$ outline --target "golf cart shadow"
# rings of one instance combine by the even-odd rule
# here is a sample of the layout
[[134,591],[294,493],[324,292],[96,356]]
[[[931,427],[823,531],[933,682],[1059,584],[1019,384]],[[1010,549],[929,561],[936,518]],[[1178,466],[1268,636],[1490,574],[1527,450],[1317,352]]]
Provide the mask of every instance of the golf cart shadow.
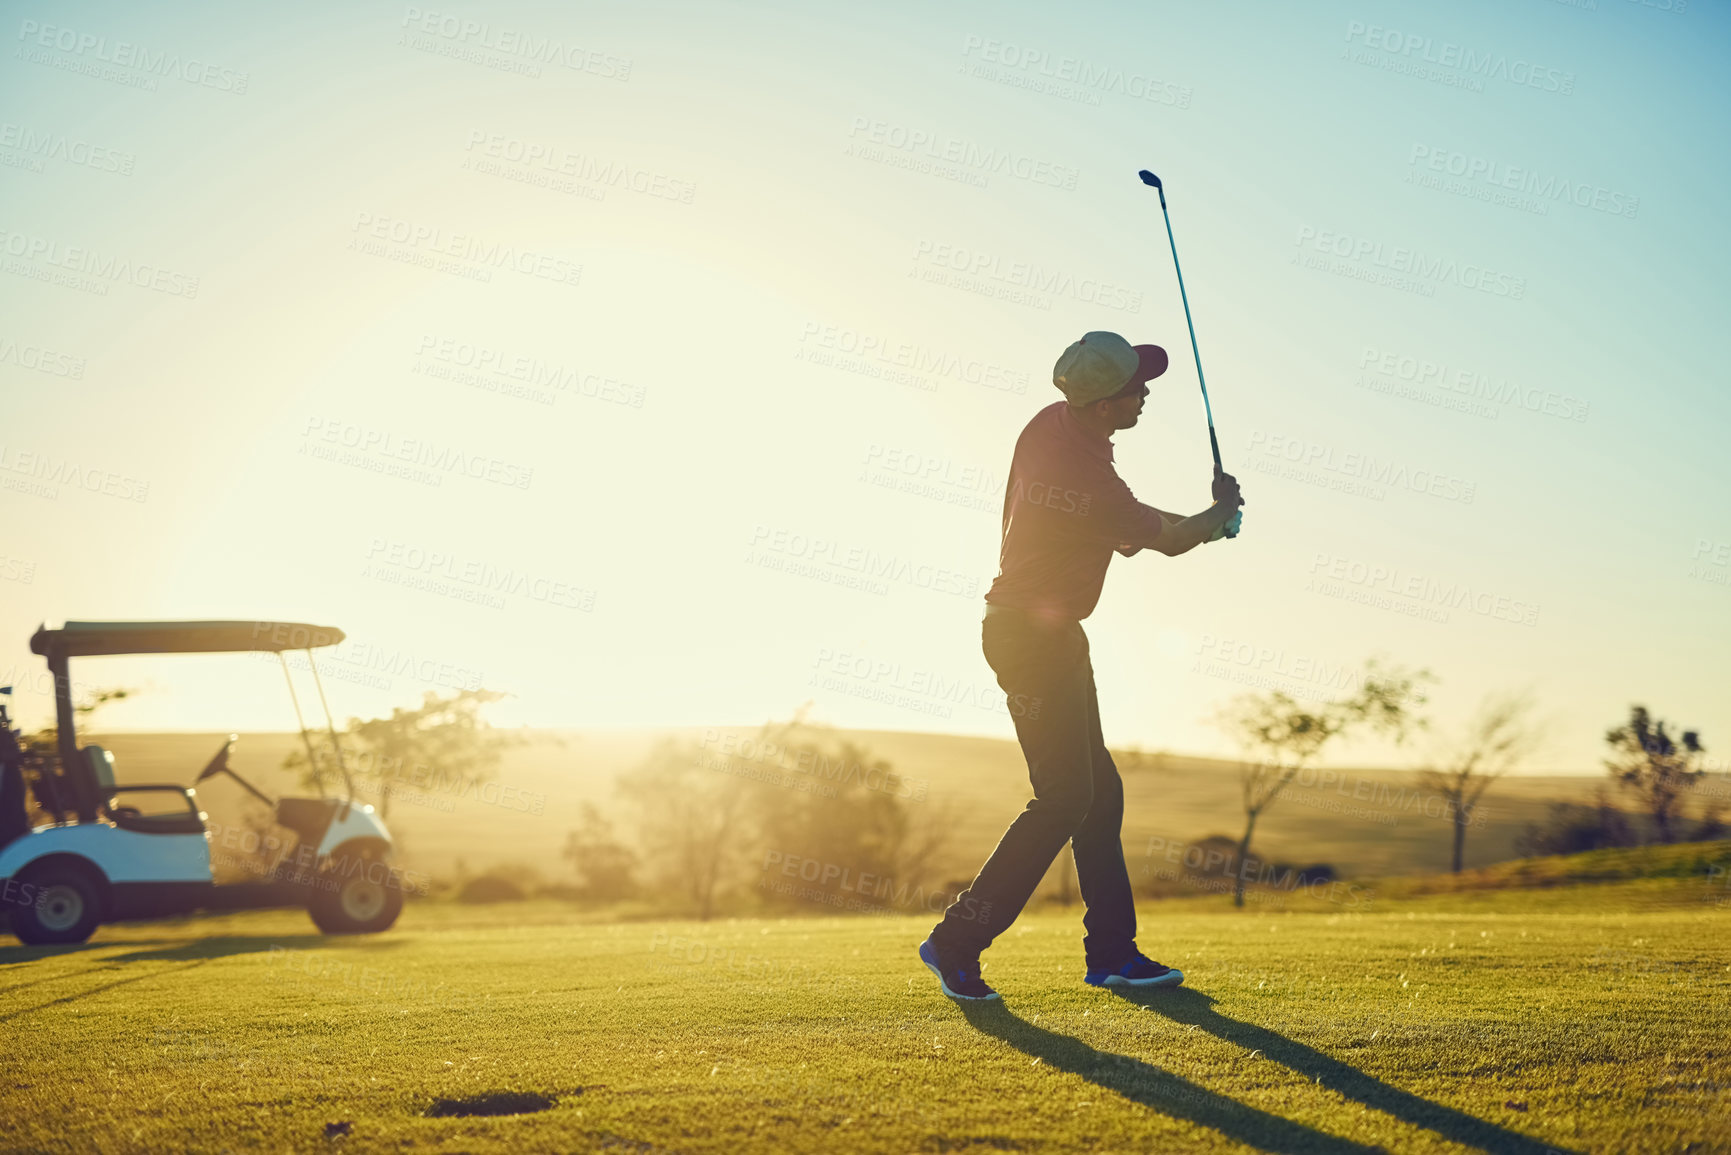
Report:
[[1225,1016],[1214,1010],[1215,999],[1202,992],[1184,988],[1163,991],[1111,988],[1120,998],[1181,1024],[1203,1030],[1219,1039],[1289,1068],[1292,1072],[1365,1106],[1468,1147],[1517,1155],[1569,1155],[1573,1153],[1395,1087],[1317,1049],[1260,1026]]
[[363,949],[375,953],[382,949],[391,949],[401,945],[402,939],[374,939],[314,934],[298,934],[283,936],[220,935],[186,941],[175,946],[138,950],[107,957],[104,961],[110,963],[141,961],[184,961],[222,958],[279,951]]
[[170,939],[149,939],[145,940],[132,940],[127,944],[96,942],[87,942],[76,944],[57,944],[0,946],[0,967],[24,964],[46,958],[54,958],[85,953],[121,945],[135,945],[139,946],[182,941]]
[[198,961],[283,950],[364,948],[373,951],[399,945],[403,940],[308,934],[266,936],[246,935],[221,935],[192,939],[155,939],[112,942],[90,941],[80,944],[0,947],[0,966],[81,953],[98,952],[123,948],[122,953],[104,955],[98,961],[105,965],[147,961]]

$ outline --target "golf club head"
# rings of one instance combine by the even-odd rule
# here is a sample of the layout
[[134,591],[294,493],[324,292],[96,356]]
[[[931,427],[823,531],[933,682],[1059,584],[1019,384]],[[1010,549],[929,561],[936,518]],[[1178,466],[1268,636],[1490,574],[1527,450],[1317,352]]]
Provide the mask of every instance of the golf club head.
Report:
[[1144,184],[1159,189],[1163,187],[1159,178],[1154,174],[1147,170],[1139,170],[1138,175]]

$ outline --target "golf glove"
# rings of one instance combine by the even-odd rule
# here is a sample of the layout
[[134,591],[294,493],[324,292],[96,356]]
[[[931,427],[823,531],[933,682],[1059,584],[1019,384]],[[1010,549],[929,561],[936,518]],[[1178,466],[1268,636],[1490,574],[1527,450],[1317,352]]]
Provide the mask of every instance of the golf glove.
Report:
[[1211,542],[1216,541],[1224,537],[1236,537],[1240,529],[1244,512],[1240,509],[1234,513],[1232,517],[1213,533],[1207,541]]

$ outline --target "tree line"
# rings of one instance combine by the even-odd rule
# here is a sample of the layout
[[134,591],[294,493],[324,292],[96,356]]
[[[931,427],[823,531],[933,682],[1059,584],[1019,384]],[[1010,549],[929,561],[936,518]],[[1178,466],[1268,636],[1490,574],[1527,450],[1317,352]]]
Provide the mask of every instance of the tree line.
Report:
[[[1420,710],[1428,701],[1425,687],[1436,680],[1427,670],[1411,671],[1372,660],[1353,694],[1310,705],[1281,690],[1240,696],[1216,719],[1252,757],[1239,768],[1244,827],[1226,867],[1235,876],[1234,903],[1243,906],[1245,884],[1258,868],[1250,848],[1258,820],[1289,786],[1347,733],[1381,734],[1400,745],[1432,725]],[[1705,776],[1705,748],[1696,729],[1679,732],[1637,703],[1624,723],[1605,731],[1607,783],[1593,806],[1553,803],[1547,823],[1529,825],[1516,846],[1523,856],[1570,853],[1610,846],[1634,846],[1643,840],[1634,817],[1612,804],[1610,787],[1623,792],[1644,816],[1653,842],[1718,838],[1725,833],[1725,798],[1710,798],[1691,825],[1684,803]],[[1419,771],[1420,781],[1442,801],[1450,824],[1451,873],[1463,871],[1466,837],[1486,791],[1538,749],[1542,735],[1530,693],[1502,692],[1489,694],[1460,731],[1440,741]]]

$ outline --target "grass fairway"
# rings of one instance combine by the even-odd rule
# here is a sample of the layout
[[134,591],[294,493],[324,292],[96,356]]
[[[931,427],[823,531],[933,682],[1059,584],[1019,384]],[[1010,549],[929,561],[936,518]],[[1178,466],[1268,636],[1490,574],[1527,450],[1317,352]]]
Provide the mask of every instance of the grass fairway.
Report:
[[[551,905],[411,905],[396,930],[374,939],[323,939],[294,911],[105,928],[84,948],[0,947],[0,1013],[7,1035],[0,1081],[0,1149],[32,1151],[1057,1151],[1498,1152],[1720,1151],[1731,1149],[1731,911],[1697,881],[1653,880],[1537,891],[1500,890],[1374,902],[1370,909],[1234,913],[1219,901],[1144,903],[1142,945],[1189,975],[1185,989],[1130,1000],[1080,985],[1079,910],[1030,912],[986,957],[1005,1004],[964,1011],[942,997],[912,954],[930,919],[875,917],[601,925]],[[529,1113],[466,1117],[491,1105]]]

